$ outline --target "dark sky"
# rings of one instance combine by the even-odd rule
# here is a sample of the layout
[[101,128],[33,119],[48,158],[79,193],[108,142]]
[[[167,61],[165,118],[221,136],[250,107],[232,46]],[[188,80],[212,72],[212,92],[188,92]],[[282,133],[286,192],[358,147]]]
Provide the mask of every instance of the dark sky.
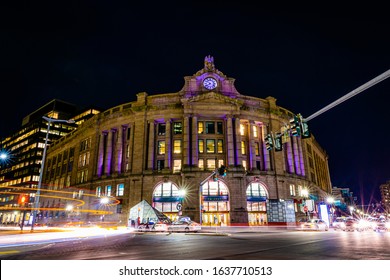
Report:
[[[83,106],[95,106],[107,108],[135,100],[137,93],[144,91],[151,95],[179,91],[184,84],[184,76],[192,75],[202,68],[204,57],[210,55],[214,57],[216,68],[229,77],[236,79],[235,85],[240,94],[260,97],[275,96],[278,105],[307,117],[367,82],[390,69],[390,20],[384,7],[342,8],[321,7],[308,9],[299,7],[289,8],[246,6],[223,1],[212,4],[208,1],[186,2],[180,5],[170,5],[163,1],[136,5],[130,1],[123,2],[111,1],[28,1],[23,4],[0,4],[1,41],[0,46],[0,88],[2,100],[0,136],[4,137],[20,127],[22,118],[53,99],[59,99]],[[379,185],[390,179],[390,117],[389,108],[390,78],[378,84],[309,121],[309,126],[316,139],[328,153],[332,186],[351,188],[364,205],[379,197]]]

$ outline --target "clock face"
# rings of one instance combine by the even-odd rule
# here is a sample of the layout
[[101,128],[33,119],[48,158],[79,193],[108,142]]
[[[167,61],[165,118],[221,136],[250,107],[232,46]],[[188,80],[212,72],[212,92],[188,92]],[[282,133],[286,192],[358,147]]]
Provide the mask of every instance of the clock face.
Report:
[[217,81],[213,78],[209,77],[205,79],[204,78],[203,85],[206,89],[207,89],[211,90],[216,88],[217,86]]

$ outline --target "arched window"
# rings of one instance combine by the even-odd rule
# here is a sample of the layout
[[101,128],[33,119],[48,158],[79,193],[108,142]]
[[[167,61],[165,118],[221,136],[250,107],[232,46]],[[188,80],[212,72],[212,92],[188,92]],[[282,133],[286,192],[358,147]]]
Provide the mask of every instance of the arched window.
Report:
[[253,182],[248,185],[246,192],[247,198],[247,210],[250,211],[266,211],[266,205],[265,203],[268,197],[268,195],[267,191],[265,187],[262,183],[257,182]]
[[179,190],[177,186],[174,183],[170,182],[163,182],[165,183],[161,183],[156,186],[153,192],[153,207],[162,212],[178,212],[177,207],[177,203],[181,202],[180,201]]

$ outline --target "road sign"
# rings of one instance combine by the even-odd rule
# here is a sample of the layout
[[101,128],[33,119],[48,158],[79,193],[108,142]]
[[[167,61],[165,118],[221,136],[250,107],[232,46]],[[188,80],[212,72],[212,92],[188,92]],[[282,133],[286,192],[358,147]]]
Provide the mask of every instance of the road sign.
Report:
[[182,204],[180,203],[178,203],[176,207],[178,211],[181,211],[182,209]]

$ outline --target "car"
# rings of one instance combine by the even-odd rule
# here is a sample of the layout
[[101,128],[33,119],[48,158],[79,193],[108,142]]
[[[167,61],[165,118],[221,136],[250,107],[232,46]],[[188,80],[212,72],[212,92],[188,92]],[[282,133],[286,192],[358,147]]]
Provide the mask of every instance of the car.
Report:
[[333,221],[332,226],[334,229],[335,230],[339,230],[337,229],[343,230],[345,227],[345,218],[339,217],[338,217]]
[[345,229],[344,227],[343,231],[355,231],[356,227],[357,229],[358,224],[356,220],[352,218],[348,218],[350,219],[346,219],[345,224]]
[[373,230],[377,232],[385,231],[389,231],[390,229],[390,221],[382,220],[378,220],[373,227]]
[[329,227],[325,221],[321,219],[312,219],[302,224],[301,227],[302,230],[307,230],[324,231],[328,231],[329,229]]
[[201,225],[198,223],[191,221],[186,221],[180,220],[170,224],[168,227],[168,231],[171,232],[197,232],[201,230]]

